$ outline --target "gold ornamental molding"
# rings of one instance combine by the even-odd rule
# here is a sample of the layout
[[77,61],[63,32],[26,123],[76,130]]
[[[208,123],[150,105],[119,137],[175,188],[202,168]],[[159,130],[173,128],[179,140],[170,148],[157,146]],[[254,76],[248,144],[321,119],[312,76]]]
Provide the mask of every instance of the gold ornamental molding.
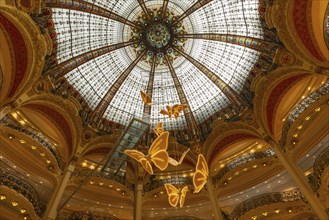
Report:
[[[13,96],[9,98],[5,96],[0,105],[4,105],[10,102],[21,95],[27,91],[40,76],[44,65],[44,59],[46,55],[50,53],[49,48],[47,37],[41,33],[39,29],[28,14],[13,7],[6,5],[0,5],[0,13],[12,22],[22,35],[27,51],[27,67],[23,77],[24,77],[18,88]],[[12,71],[15,71],[15,57],[12,55]],[[7,39],[9,43],[12,39]],[[16,71],[12,74],[17,74]],[[6,73],[3,74],[6,76]]]
[[[242,191],[247,190],[258,184],[259,184],[273,177],[278,174],[284,170],[284,168],[281,164],[278,159],[274,158],[269,159],[263,159],[248,164],[257,164],[258,166],[256,169],[252,168],[245,172],[245,174],[241,173],[237,176],[235,176],[235,172],[231,172],[231,175],[226,175],[227,178],[231,177],[231,180],[225,179],[219,182],[214,182],[216,190],[216,194],[218,198],[222,198]],[[267,162],[269,163],[266,167],[262,167],[263,162]],[[225,181],[228,183],[225,185]]]
[[[71,150],[68,160],[70,160],[69,158],[73,158],[77,149],[81,144],[83,128],[82,122],[79,116],[78,110],[74,104],[70,99],[64,99],[60,97],[47,93],[41,94],[32,96],[25,100],[17,106],[17,109],[27,107],[30,109],[37,111],[44,110],[43,114],[45,113],[52,117],[48,119],[53,121],[58,130],[64,134],[64,137],[68,137],[68,146]],[[60,122],[62,122],[60,127]],[[70,133],[70,135],[67,134]]]
[[[329,67],[328,62],[322,62],[314,57],[310,52],[304,45],[297,33],[296,28],[294,22],[294,10],[295,0],[289,1],[274,1],[273,5],[267,9],[268,16],[267,23],[272,26],[270,28],[274,27],[277,29],[277,33],[279,37],[289,51],[302,60],[308,63],[312,63],[316,66]],[[305,4],[307,4],[307,15],[305,14],[307,22],[308,22],[304,28],[309,31],[312,42],[316,42],[313,32],[311,21],[311,5],[312,1],[307,0],[303,0]],[[320,50],[317,45],[313,43],[319,53]]]
[[[319,140],[324,139],[328,133],[327,130],[329,126],[328,125],[325,120],[328,114],[329,93],[322,93],[314,94],[316,93],[311,94],[295,106],[286,119],[282,131],[282,135],[280,140],[280,144],[283,149],[295,160],[296,160],[303,156],[314,147],[318,144]],[[307,103],[307,100],[312,98],[310,97],[315,95],[320,95],[319,99],[313,102]],[[305,143],[306,137],[312,137],[308,140],[312,142]],[[319,131],[317,128],[321,127],[324,126],[324,128]],[[314,134],[310,134],[311,131]],[[307,106],[304,110],[302,109]]]
[[78,156],[83,156],[87,154],[92,150],[102,147],[104,147],[105,144],[107,146],[106,147],[110,149],[115,146],[114,145],[121,134],[121,131],[115,131],[111,134],[107,135],[101,135],[101,136],[97,134],[97,131],[90,126],[85,126],[83,129],[83,135],[82,140],[80,144],[80,146],[76,153],[77,153]]
[[38,13],[41,9],[41,1],[43,0],[31,0],[27,1],[23,0],[15,0],[15,4],[17,8],[18,9],[25,12],[30,13]]
[[2,198],[1,201],[1,216],[5,216],[10,219],[18,219],[16,218],[22,219],[26,216],[27,216],[31,219],[39,219],[38,213],[37,215],[35,208],[32,203],[28,198],[15,190],[9,187],[2,185],[1,185],[0,189]]
[[[91,176],[88,180],[79,191],[75,196],[75,198],[80,197],[81,200],[86,199],[96,201],[100,201],[100,199],[103,195],[103,202],[108,203],[112,199],[109,197],[104,197],[104,192],[109,193],[107,194],[112,194],[111,198],[115,198],[119,205],[122,202],[132,205],[133,203],[133,192],[131,188],[133,186],[130,184],[125,185],[115,180],[110,179],[101,177],[102,176],[97,176],[97,172],[95,176]],[[68,185],[67,188],[68,191],[73,190],[85,179],[86,172],[82,171],[77,171],[73,173]]]
[[[61,169],[58,164],[55,157],[49,150],[45,148],[43,144],[29,136],[14,129],[0,124],[1,134],[0,140],[2,140],[3,145],[1,150],[1,154],[6,155],[9,160],[14,162],[21,167],[26,167],[26,163],[32,166],[29,168],[29,172],[33,172],[38,174],[42,173],[42,175],[51,175],[49,176],[43,176],[49,180],[51,179],[51,182],[56,183],[55,176],[61,172]],[[17,159],[20,155],[21,158],[27,157],[28,159],[21,160]],[[22,149],[17,148],[17,147],[13,148],[12,145],[18,145],[18,148],[22,146]],[[6,147],[10,145],[12,147]],[[34,166],[31,165],[34,164]]]
[[[287,79],[291,78],[295,77],[296,79],[309,77],[317,75],[313,72],[311,72],[299,67],[289,66],[284,66],[274,70],[269,76],[264,76],[257,81],[257,85],[255,85],[254,109],[254,113],[255,117],[259,124],[264,130],[267,133],[271,136],[273,136],[270,131],[269,125],[269,121],[267,119],[267,113],[266,108],[269,101],[274,101],[274,97],[269,97],[273,89],[278,86]],[[295,82],[285,82],[289,87],[284,87],[284,93],[290,89],[288,88],[295,85]],[[282,93],[278,99],[275,103],[272,103],[274,108],[282,101]],[[273,113],[275,113],[277,109],[273,109]]]
[[254,136],[256,138],[260,138],[262,137],[260,133],[259,134],[258,129],[253,126],[243,122],[231,122],[218,121],[212,126],[212,130],[211,134],[207,137],[207,139],[203,144],[205,150],[204,154],[205,154],[208,161],[209,162],[211,155],[213,152],[217,144],[224,138],[230,135],[235,134],[246,134]]
[[[250,156],[250,160],[245,160],[244,156],[241,157],[229,162],[221,169],[212,176],[213,184],[222,185],[219,187],[226,187],[234,177],[234,181],[239,178],[245,178],[245,175],[250,175],[254,171],[259,171],[259,169],[263,169],[271,167],[273,164],[277,164],[278,162],[275,154],[270,155],[268,152],[270,152],[270,149],[262,152],[258,152],[251,154],[246,154],[246,157]],[[257,172],[258,175],[262,172]],[[255,165],[256,169],[252,167]],[[253,154],[255,156],[253,159]],[[256,186],[256,181],[254,183]],[[273,173],[270,174],[274,175]]]

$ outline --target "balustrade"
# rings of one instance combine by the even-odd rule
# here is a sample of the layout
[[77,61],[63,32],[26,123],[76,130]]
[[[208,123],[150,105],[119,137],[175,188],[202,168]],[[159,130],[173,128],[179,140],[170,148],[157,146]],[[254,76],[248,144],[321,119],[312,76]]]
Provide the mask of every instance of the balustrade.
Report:
[[23,133],[29,136],[34,139],[38,142],[43,146],[48,149],[55,158],[60,169],[62,170],[65,168],[65,164],[62,159],[56,147],[50,139],[41,133],[28,126],[24,125],[21,125],[15,121],[6,116],[0,121],[0,124],[4,124],[8,127]]
[[120,219],[112,215],[98,212],[88,211],[86,212],[66,212],[60,213],[58,217],[56,218],[59,220],[64,220],[81,219],[89,219],[108,220],[116,220]]
[[239,218],[249,211],[265,205],[268,205],[274,203],[285,202],[289,202],[301,200],[304,200],[304,197],[301,192],[297,189],[293,189],[293,190],[283,192],[271,193],[263,194],[249,199],[242,202],[234,208],[234,209],[230,215],[230,219],[237,219]]
[[39,199],[39,196],[36,190],[29,184],[25,181],[15,176],[10,173],[3,171],[0,174],[0,185],[3,185],[14,190],[22,195],[29,200],[32,205],[34,208],[36,214],[40,217],[42,216],[46,208],[46,205],[42,204]]
[[249,162],[266,158],[274,157],[275,155],[274,151],[271,149],[267,149],[267,150],[260,152],[252,153],[244,155],[234,160],[233,160],[227,164],[221,169],[219,171],[214,177],[213,175],[213,182],[217,182],[221,180],[226,174],[237,167],[241,165]]
[[321,153],[316,160],[313,167],[313,173],[307,176],[309,182],[314,192],[317,192],[319,189],[321,185],[321,177],[324,171],[329,164],[329,147],[325,147],[327,148],[323,151]]
[[286,145],[287,136],[289,131],[291,127],[298,118],[307,108],[320,99],[320,98],[329,93],[329,80],[328,82],[324,84],[318,89],[310,94],[305,98],[302,100],[294,107],[286,118],[283,127],[282,132],[282,136],[280,140],[280,147],[284,149]]
[[192,177],[171,177],[173,178],[159,179],[161,180],[157,179],[151,180],[150,182],[144,185],[144,191],[147,192],[151,191],[158,188],[162,187],[167,183],[175,185],[192,185]]
[[[126,182],[125,176],[121,176],[117,175],[114,176],[110,174],[112,173],[102,172],[95,172],[91,174],[90,177],[104,178],[105,179],[112,180],[123,185],[132,191],[134,190],[134,184],[130,183],[127,180]],[[80,170],[73,173],[73,176],[80,177],[85,177],[89,175],[90,170],[83,169],[85,170]]]

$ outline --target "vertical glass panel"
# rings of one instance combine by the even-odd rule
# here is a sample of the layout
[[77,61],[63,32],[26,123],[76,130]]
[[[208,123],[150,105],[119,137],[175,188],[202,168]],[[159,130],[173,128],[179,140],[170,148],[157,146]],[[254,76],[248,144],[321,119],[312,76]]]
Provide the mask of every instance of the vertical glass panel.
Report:
[[122,38],[119,31],[123,26],[121,23],[102,17],[95,15],[89,13],[65,9],[53,8],[53,19],[55,23],[55,28],[57,35],[57,40],[58,46],[57,57],[60,63],[71,58],[86,52],[109,45],[121,42]]
[[[58,44],[57,57],[60,63],[89,51],[129,40],[132,35],[131,27],[122,23],[100,16],[89,13],[65,9],[53,8],[53,16]],[[263,39],[263,33],[259,18],[258,10],[259,0],[214,0],[184,19],[182,23],[187,33],[209,33],[230,34],[253,37]],[[184,51],[207,67],[238,93],[240,92],[250,71],[261,53],[248,48],[223,42],[190,39],[185,41]],[[85,99],[92,109],[95,109],[107,92],[118,78],[137,57],[133,47],[129,46],[95,58],[79,66],[65,75],[68,81]],[[227,97],[200,71],[182,56],[178,56],[173,63],[174,68],[197,123],[201,123],[213,114],[231,103]],[[143,103],[140,96],[140,90],[146,91],[147,85],[149,80],[150,64],[141,60],[121,84],[112,101],[108,107],[103,117],[109,120],[127,125],[133,117],[143,118]],[[160,110],[181,102],[167,65],[158,65],[156,69],[152,96],[154,105],[151,106],[150,122],[154,127],[162,120],[165,130],[182,129],[188,127],[183,113],[176,120],[167,116],[159,114]],[[140,14],[142,9],[136,0],[88,0],[88,2],[120,15],[130,21],[134,21]],[[192,6],[197,0],[183,0],[177,1],[171,0],[168,4],[168,10],[179,16]],[[163,0],[145,0],[146,6],[151,9],[162,7]]]
[[215,41],[211,41],[199,39],[195,39],[195,44],[200,45],[199,50],[193,50],[193,56],[204,65],[223,80],[227,84],[237,92],[241,91],[248,74],[253,67],[257,59],[260,54],[260,52],[238,45]]

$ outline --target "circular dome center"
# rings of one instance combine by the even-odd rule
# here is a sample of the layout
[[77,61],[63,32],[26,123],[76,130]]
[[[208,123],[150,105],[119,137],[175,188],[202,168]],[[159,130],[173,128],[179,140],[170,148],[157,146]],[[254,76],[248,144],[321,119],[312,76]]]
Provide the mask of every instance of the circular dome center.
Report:
[[166,25],[159,23],[158,24],[154,24],[148,29],[146,34],[147,40],[147,41],[152,47],[161,48],[165,46],[169,43],[171,37],[170,32]]

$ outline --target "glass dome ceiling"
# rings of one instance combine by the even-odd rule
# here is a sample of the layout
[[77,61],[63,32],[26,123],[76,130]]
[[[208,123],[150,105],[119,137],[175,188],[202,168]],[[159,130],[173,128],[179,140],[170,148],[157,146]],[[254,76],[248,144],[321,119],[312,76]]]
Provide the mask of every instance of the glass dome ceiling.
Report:
[[[260,39],[264,39],[258,12],[259,0],[203,0],[199,1],[193,0],[150,0],[146,1],[134,0],[88,0],[88,10],[82,10],[80,6],[72,6],[74,2],[79,5],[78,1],[46,1],[46,2],[52,7],[54,24],[57,35],[57,58],[59,64],[90,51],[124,42],[133,42],[87,61],[64,75],[67,80],[81,95],[87,102],[91,109],[105,119],[127,125],[132,117],[144,118],[145,114],[150,114],[150,121],[153,126],[162,121],[166,130],[183,129],[188,128],[188,122],[186,114],[190,114],[196,124],[201,123],[210,116],[232,103],[232,99],[208,76],[196,62],[209,70],[219,79],[224,82],[224,88],[229,87],[238,95],[241,91],[250,71],[258,59],[260,52],[246,47],[231,43],[191,37],[186,34],[215,34],[243,36]],[[161,109],[180,103],[187,103],[190,108],[176,120],[159,113]],[[141,90],[147,92],[152,98],[153,104],[148,112],[139,94]],[[150,43],[151,38],[165,41],[158,47],[154,46],[154,42]],[[66,2],[67,7],[56,7]],[[159,30],[153,25],[160,25],[163,29]]]

